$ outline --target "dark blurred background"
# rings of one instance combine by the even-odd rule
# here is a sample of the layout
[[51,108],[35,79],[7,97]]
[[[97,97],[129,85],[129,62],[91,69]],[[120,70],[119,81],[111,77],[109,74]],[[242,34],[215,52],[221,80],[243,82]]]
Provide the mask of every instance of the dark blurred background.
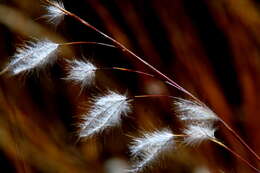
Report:
[[[259,80],[259,71],[260,21],[259,2],[251,0],[153,0],[149,1],[141,0],[80,0],[76,1],[63,0],[66,9],[78,15],[104,32],[113,37],[135,52],[203,101],[210,107],[222,118],[253,148],[256,153],[260,153]],[[141,99],[134,102],[133,111],[128,117],[124,117],[121,127],[114,128],[92,138],[78,142],[76,133],[80,115],[87,111],[89,97],[100,94],[109,89],[130,95],[151,94],[167,94],[185,98],[187,96],[173,88],[166,85],[159,80],[125,72],[108,71],[104,72],[98,72],[95,87],[86,89],[80,94],[80,87],[62,79],[66,76],[66,63],[63,59],[90,59],[99,67],[122,67],[150,72],[146,67],[119,49],[104,47],[96,45],[69,46],[67,50],[60,50],[58,62],[49,68],[33,73],[12,77],[5,75],[0,76],[1,95],[0,100],[0,160],[1,172],[77,172],[116,173],[130,168],[131,163],[128,148],[132,136],[138,136],[140,131],[151,131],[165,127],[169,127],[177,134],[184,126],[177,120],[172,104],[172,100],[163,98]],[[1,70],[5,67],[19,45],[23,44],[26,40],[46,38],[61,43],[75,41],[93,41],[111,43],[100,35],[67,16],[59,25],[55,26],[40,17],[47,13],[41,1],[35,0],[0,0],[0,64]],[[147,172],[171,172],[184,173],[233,172],[246,173],[251,171],[248,167],[231,155],[224,149],[213,144],[207,142],[195,148],[181,147],[171,153],[161,161],[155,163]],[[238,143],[232,135],[219,124],[216,136],[227,145],[234,149],[253,164],[260,166],[259,162]]]

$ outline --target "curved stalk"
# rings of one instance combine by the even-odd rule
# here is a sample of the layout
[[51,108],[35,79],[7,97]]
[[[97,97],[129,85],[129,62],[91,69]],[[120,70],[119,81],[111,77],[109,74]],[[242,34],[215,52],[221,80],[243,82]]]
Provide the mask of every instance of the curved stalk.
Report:
[[249,145],[235,132],[226,122],[221,119],[220,118],[221,123],[234,135],[239,142],[253,154],[258,160],[259,161],[260,161],[260,157],[255,153],[251,147],[249,147]]
[[151,78],[156,78],[157,79],[154,75],[144,72],[136,70],[129,69],[125,68],[117,67],[112,67],[110,68],[97,68],[97,70],[116,70],[128,72],[140,74],[146,76],[153,77]]
[[240,155],[230,148],[221,142],[215,139],[210,139],[211,141],[223,147],[230,152],[236,157],[247,165],[252,169],[257,172],[260,173],[260,170],[255,167]]
[[141,98],[152,98],[161,97],[172,98],[176,98],[174,96],[168,95],[154,94],[150,95],[136,95],[128,98],[129,100],[133,100]]
[[[109,70],[116,70],[128,72],[135,73],[146,76],[159,80],[155,75],[141,71],[137,70],[130,69],[119,67],[107,67],[103,68],[97,68],[96,71]],[[172,84],[170,84],[166,81],[160,80],[166,84],[170,85]]]
[[[64,12],[64,14],[69,16],[73,18],[87,27],[95,31],[99,34],[111,41],[111,42],[115,44],[115,46],[119,48],[124,52],[126,52],[131,55],[139,61],[145,65],[158,75],[161,78],[165,80],[165,82],[179,90],[185,93],[193,99],[202,104],[205,105],[205,104],[192,94],[188,91],[175,82],[170,78],[166,75],[161,72],[153,66],[136,54],[119,42],[113,38],[103,32],[97,28],[81,18],[75,14],[70,12],[65,9],[58,6],[54,3],[49,0],[43,0],[53,6],[54,6],[63,12]],[[260,158],[246,143],[234,130],[219,117],[220,120],[223,124],[238,140],[248,151],[254,155],[259,162],[260,160]]]
[[82,44],[87,44],[100,45],[108,47],[116,48],[116,46],[110,44],[98,42],[83,41],[79,41],[77,42],[73,42],[61,43],[58,45],[63,46],[75,45]]

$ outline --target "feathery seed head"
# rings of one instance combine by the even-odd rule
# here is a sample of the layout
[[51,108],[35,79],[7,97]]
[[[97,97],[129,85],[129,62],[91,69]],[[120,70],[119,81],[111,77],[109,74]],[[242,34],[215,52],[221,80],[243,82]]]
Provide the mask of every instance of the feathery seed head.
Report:
[[68,74],[69,75],[65,78],[68,80],[71,80],[77,83],[81,84],[82,88],[83,87],[87,86],[93,83],[95,76],[95,72],[97,68],[91,63],[89,61],[85,61],[73,60],[74,61],[69,61],[70,67]]
[[87,137],[103,131],[104,130],[109,127],[112,127],[120,124],[122,115],[126,115],[131,110],[130,106],[129,101],[125,95],[122,95],[112,91],[109,91],[106,95],[92,99],[94,103],[88,114],[82,116],[84,121],[80,125],[80,131],[79,136],[82,137]]
[[150,133],[143,133],[142,137],[137,138],[133,139],[132,145],[130,147],[130,151],[133,157],[134,157],[135,163],[133,169],[129,171],[131,172],[137,172],[141,171],[146,168],[154,161],[158,159],[158,157],[162,156],[166,151],[172,149],[174,146],[174,136],[172,132],[168,129],[163,129],[163,130]]
[[58,24],[63,20],[65,15],[67,15],[59,8],[65,9],[63,3],[60,1],[59,1],[52,2],[56,5],[49,5],[45,7],[47,11],[47,14],[43,16],[49,20],[47,21],[54,23],[54,24]]
[[46,40],[42,40],[44,41],[32,42],[31,42],[27,44],[23,47],[22,48],[18,48],[16,53],[13,57],[13,59],[7,67],[10,72],[14,75],[16,75],[22,72],[33,70],[33,69],[42,67],[55,61],[56,57],[55,54],[58,48],[59,44],[51,42],[52,41]]
[[184,134],[188,135],[187,136],[184,141],[185,144],[190,145],[198,145],[203,141],[213,139],[215,139],[214,132],[215,134],[216,129],[209,125],[189,125],[187,129],[184,130]]
[[179,98],[173,103],[175,104],[177,108],[177,112],[180,119],[186,121],[213,121],[218,120],[218,118],[216,114],[210,109],[206,106],[199,103]]

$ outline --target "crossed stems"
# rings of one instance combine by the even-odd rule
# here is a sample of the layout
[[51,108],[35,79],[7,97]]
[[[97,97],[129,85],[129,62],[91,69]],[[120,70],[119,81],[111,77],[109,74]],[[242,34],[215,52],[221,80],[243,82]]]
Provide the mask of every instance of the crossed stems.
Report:
[[[54,6],[63,12],[64,14],[73,18],[87,27],[95,31],[99,34],[106,38],[112,42],[113,42],[115,46],[119,48],[124,52],[126,52],[131,55],[136,59],[145,65],[149,68],[156,74],[157,74],[159,78],[163,79],[167,83],[172,86],[188,95],[193,99],[204,105],[206,105],[205,104],[192,94],[188,91],[179,85],[170,78],[161,72],[153,66],[139,56],[137,55],[122,44],[116,40],[98,29],[97,28],[81,18],[75,14],[70,12],[54,3],[49,0],[42,0],[44,1],[53,6]],[[229,131],[234,135],[237,139],[249,152],[253,154],[258,161],[260,161],[260,158],[254,151],[232,128],[219,117],[220,121],[227,129]]]

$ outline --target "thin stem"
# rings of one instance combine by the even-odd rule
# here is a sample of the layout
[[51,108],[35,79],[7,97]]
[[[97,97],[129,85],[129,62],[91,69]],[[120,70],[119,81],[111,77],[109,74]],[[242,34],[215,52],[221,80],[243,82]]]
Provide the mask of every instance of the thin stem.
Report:
[[159,97],[163,97],[174,98],[174,96],[168,95],[137,95],[132,97],[137,98],[146,98]]
[[189,135],[183,134],[173,134],[173,136],[180,137],[187,137]]
[[145,95],[138,95],[130,97],[129,96],[127,100],[132,101],[136,99],[145,98],[150,98],[159,97],[174,98],[174,96],[169,95],[155,94],[149,94]]
[[259,173],[260,171],[260,170],[255,167],[240,155],[231,149],[227,146],[221,142],[215,139],[210,139],[211,141],[223,147],[233,154],[233,155],[239,159],[246,164],[255,171]]
[[61,46],[74,45],[83,44],[87,44],[100,45],[108,47],[116,48],[116,46],[110,44],[98,42],[93,42],[87,41],[89,42],[85,41],[77,41],[79,42],[74,42],[62,43],[58,44]]
[[135,73],[147,76],[154,78],[155,78],[155,76],[151,74],[144,72],[136,70],[124,68],[118,67],[113,67],[111,68],[99,68],[96,70],[116,70],[128,72]]
[[157,78],[155,75],[141,71],[137,70],[130,69],[119,67],[114,67],[108,68],[110,67],[106,68],[106,67],[104,68],[98,68],[95,70],[117,70],[122,71],[135,73],[146,76],[159,80],[160,80],[166,84],[171,85],[172,87],[172,84],[168,83],[170,82],[164,81],[162,80]]
[[[170,98],[174,98],[174,96],[168,95],[161,95],[157,94],[159,95],[137,95],[130,97],[127,98],[128,101],[133,101],[140,98],[150,98],[161,97]],[[178,136],[186,136],[184,135],[175,135]]]
[[168,95],[153,94],[151,95],[136,95],[128,98],[128,100],[133,100],[141,98],[148,98],[163,97],[170,98],[174,98],[174,96]]
[[9,69],[9,65],[7,66],[1,71],[0,70],[0,75],[2,75],[8,71]]
[[[46,2],[54,6],[63,12],[65,13],[63,14],[70,16],[89,28],[95,31],[112,42],[124,52],[126,52],[131,55],[139,61],[148,67],[153,71],[159,76],[165,80],[165,82],[188,95],[192,98],[200,103],[205,104],[202,102],[196,97],[188,91],[179,85],[170,78],[158,70],[153,66],[139,56],[137,55],[122,44],[116,40],[104,33],[98,29],[94,26],[84,20],[78,16],[73,13],[70,12],[65,9],[60,7],[54,3],[49,0],[43,0]],[[229,131],[239,140],[241,144],[247,148],[249,152],[251,152],[259,161],[260,159],[260,158],[246,143],[234,130],[230,127],[220,118],[220,120]]]
[[226,122],[221,119],[220,120],[225,127],[236,137],[238,141],[252,153],[258,160],[259,161],[260,161],[260,157],[255,153],[253,149],[250,148],[252,147],[249,147],[247,143],[232,129]]
[[[99,71],[108,70],[116,70],[128,72],[135,73],[146,76],[159,80],[161,80],[156,77],[157,76],[152,75],[152,74],[141,71],[130,69],[118,67],[106,67],[108,68],[104,67],[106,68],[97,68],[96,71],[101,70]],[[161,81],[164,82],[165,84],[172,85],[170,84],[166,81]]]

